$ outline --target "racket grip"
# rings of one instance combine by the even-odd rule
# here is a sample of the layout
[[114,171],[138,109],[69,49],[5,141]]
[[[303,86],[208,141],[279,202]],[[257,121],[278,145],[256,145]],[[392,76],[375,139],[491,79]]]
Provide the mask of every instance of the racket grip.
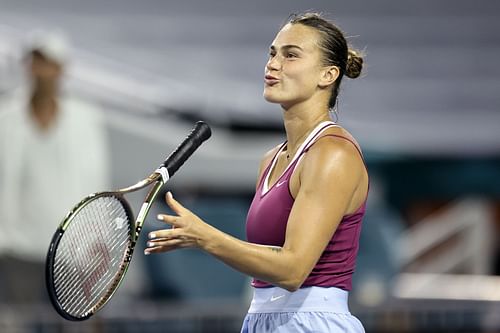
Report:
[[169,178],[170,176],[171,178],[174,174],[194,152],[203,142],[210,138],[211,134],[211,130],[208,124],[202,121],[198,121],[192,130],[184,140],[167,158],[163,163],[160,168],[165,167],[168,171]]

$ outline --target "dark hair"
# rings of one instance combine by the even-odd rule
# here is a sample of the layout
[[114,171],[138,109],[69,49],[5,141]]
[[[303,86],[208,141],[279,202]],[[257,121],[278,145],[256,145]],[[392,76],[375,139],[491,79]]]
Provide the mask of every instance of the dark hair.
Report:
[[332,88],[332,94],[329,101],[328,108],[333,109],[336,103],[341,81],[344,75],[350,78],[357,78],[361,72],[363,64],[363,58],[360,52],[354,49],[348,47],[346,40],[342,31],[336,25],[322,17],[320,13],[305,13],[301,14],[292,14],[285,24],[301,24],[316,29],[321,35],[319,46],[323,52],[323,56],[324,65],[328,66],[333,65],[339,68],[339,75]]

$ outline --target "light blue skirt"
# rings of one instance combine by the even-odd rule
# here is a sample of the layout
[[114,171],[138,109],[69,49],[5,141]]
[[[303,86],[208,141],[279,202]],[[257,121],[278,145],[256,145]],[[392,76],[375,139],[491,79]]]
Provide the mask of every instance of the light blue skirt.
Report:
[[348,305],[348,292],[337,288],[308,287],[292,292],[276,287],[271,288],[254,288],[254,295],[250,307],[243,323],[241,333],[288,333],[292,332],[303,333],[323,332],[334,333],[365,333],[364,329],[360,321],[349,312]]

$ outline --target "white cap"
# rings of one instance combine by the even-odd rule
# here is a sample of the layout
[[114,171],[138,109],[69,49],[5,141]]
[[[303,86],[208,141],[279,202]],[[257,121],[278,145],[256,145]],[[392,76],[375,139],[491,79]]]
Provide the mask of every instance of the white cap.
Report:
[[35,30],[28,34],[24,49],[26,53],[37,51],[41,53],[45,57],[62,65],[66,63],[69,58],[70,48],[69,41],[63,33],[59,31],[53,31]]

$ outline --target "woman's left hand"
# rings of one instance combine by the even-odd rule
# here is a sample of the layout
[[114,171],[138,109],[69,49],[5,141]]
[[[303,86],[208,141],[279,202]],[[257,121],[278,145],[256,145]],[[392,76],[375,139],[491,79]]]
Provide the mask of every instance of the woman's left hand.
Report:
[[166,202],[176,215],[159,214],[158,219],[172,226],[172,228],[153,231],[149,233],[149,240],[147,243],[147,247],[144,252],[145,254],[166,252],[180,248],[198,248],[202,247],[202,242],[208,232],[209,226],[193,213],[184,207],[177,201],[173,197],[170,191],[166,196]]

